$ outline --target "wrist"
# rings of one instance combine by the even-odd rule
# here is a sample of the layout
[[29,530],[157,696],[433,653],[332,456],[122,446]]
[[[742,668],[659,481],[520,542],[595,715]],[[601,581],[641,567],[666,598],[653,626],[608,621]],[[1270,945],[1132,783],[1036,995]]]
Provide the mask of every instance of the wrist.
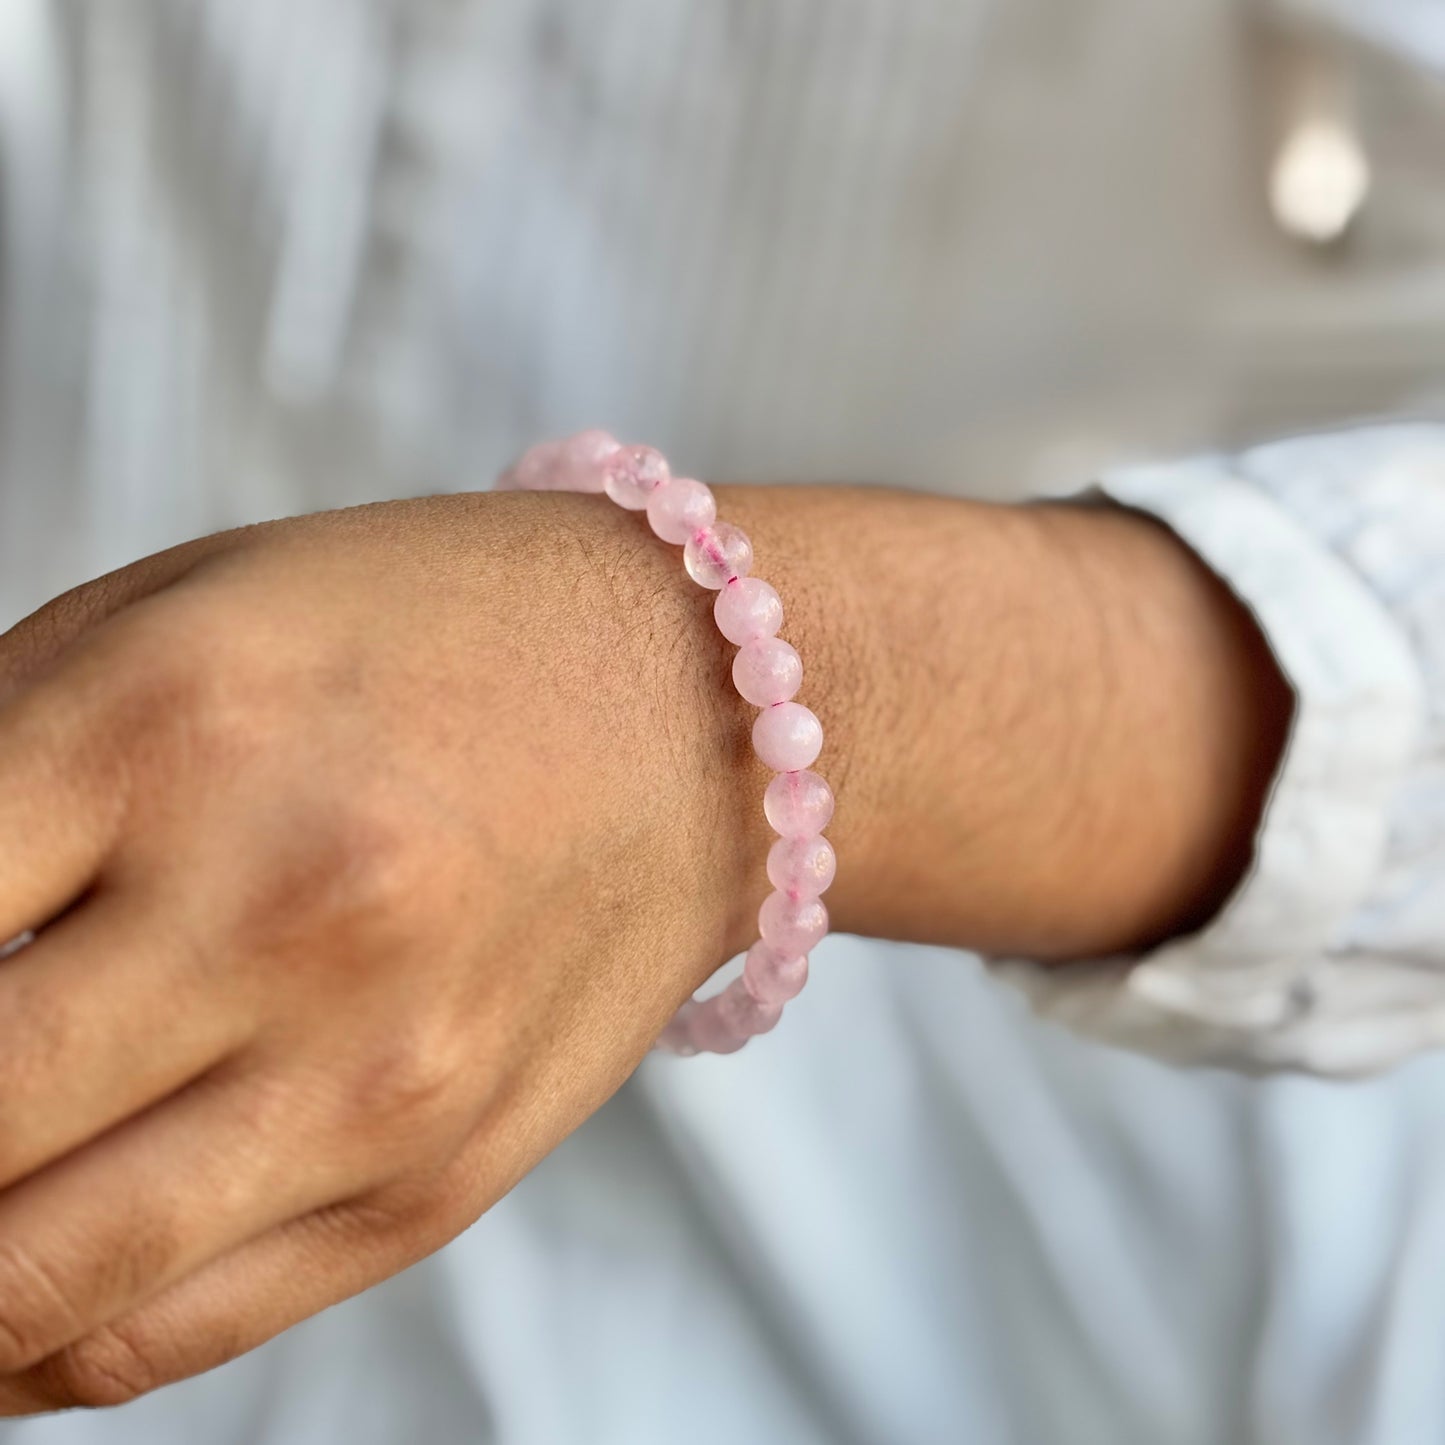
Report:
[[[784,633],[809,659],[801,697],[825,728],[824,761],[839,802],[829,834],[839,853],[838,876],[827,900],[836,930],[1042,958],[1067,958],[1135,949],[1204,921],[1242,873],[1289,720],[1290,694],[1245,610],[1170,532],[1145,517],[1111,508],[995,506],[894,491],[847,488],[728,489],[722,489],[726,511],[748,531],[785,601]],[[755,816],[747,846],[759,860],[771,838]],[[760,897],[755,864],[742,912]]]
[[[1031,509],[993,506],[896,490],[845,487],[719,488],[722,503],[749,533],[784,597],[784,633],[810,661],[800,696],[823,720],[827,764],[838,802],[829,834],[839,855],[838,874],[827,900],[836,931],[992,951],[1047,951],[1066,921],[1050,917],[1068,905],[1063,889],[1039,887],[1060,798],[1051,770],[1073,745],[1059,710],[1044,706],[1038,642],[1052,634],[1049,655],[1076,653],[1086,620],[1058,605],[1046,578],[1048,541]],[[762,819],[753,850],[768,847]]]
[[[1289,716],[1289,694],[1253,624],[1218,581],[1163,527],[1127,511],[1060,506],[1000,507],[880,489],[718,487],[719,510],[752,536],[759,572],[775,584],[785,607],[781,633],[807,660],[799,700],[817,713],[826,734],[821,764],[839,800],[828,834],[839,855],[838,875],[826,901],[836,930],[1051,959],[1135,948],[1203,919],[1241,872]],[[594,678],[600,657],[631,734],[620,794],[655,785],[666,793],[649,826],[669,834],[673,884],[693,916],[685,962],[671,982],[690,992],[718,962],[752,942],[757,907],[769,890],[763,864],[773,837],[758,801],[769,777],[749,743],[753,711],[731,688],[732,648],[712,625],[714,594],[684,583],[672,552],[630,517],[591,497],[548,497],[543,534],[575,537],[573,591],[600,598],[585,639]],[[538,506],[521,495],[502,505]]]
[[1094,701],[1083,734],[1089,758],[1066,791],[1072,812],[1061,861],[1074,872],[1081,901],[1075,930],[1055,956],[1136,951],[1201,927],[1223,906],[1252,861],[1256,835],[1290,728],[1295,700],[1258,625],[1242,603],[1179,537],[1152,516],[1114,506],[1060,504],[1032,509],[1056,559],[1064,603],[1087,619]]

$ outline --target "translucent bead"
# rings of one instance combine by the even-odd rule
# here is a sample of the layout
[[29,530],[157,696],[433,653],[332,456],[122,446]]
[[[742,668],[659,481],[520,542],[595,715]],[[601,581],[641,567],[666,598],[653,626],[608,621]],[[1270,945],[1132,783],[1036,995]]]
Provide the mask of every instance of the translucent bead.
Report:
[[737,1025],[719,1005],[720,999],[708,999],[695,1004],[687,1023],[688,1040],[697,1050],[723,1054],[733,1053],[742,1048],[750,1036]]
[[780,838],[772,845],[767,860],[767,876],[776,889],[795,899],[814,898],[828,890],[834,880],[836,869],[836,855],[828,840],[820,836]]
[[605,462],[621,449],[617,440],[604,430],[590,429],[576,434],[561,444],[556,466],[556,486],[562,490],[591,493],[604,492],[606,472]]
[[745,644],[735,656],[732,668],[732,677],[738,692],[748,702],[761,707],[767,707],[792,699],[801,685],[803,668],[800,656],[790,644],[774,636]]
[[821,832],[832,818],[835,804],[834,796],[828,783],[818,774],[804,770],[783,773],[769,782],[764,795],[764,811],[770,826],[783,837],[808,837]]
[[724,521],[689,537],[684,548],[684,561],[687,572],[698,584],[711,589],[721,588],[733,577],[743,577],[749,572],[753,556],[752,545],[745,533],[735,526]]
[[496,484],[496,490],[538,490],[551,488],[560,460],[561,445],[554,441],[546,441],[529,447],[516,462],[500,475]]
[[710,489],[702,482],[689,478],[674,478],[668,485],[653,493],[646,506],[648,522],[655,534],[664,541],[683,545],[695,534],[712,526],[716,518],[716,502]]
[[820,898],[792,899],[782,892],[774,892],[765,899],[759,911],[759,930],[763,941],[781,953],[792,955],[806,954],[824,937],[828,929],[828,913]]
[[759,939],[747,953],[742,982],[748,991],[759,1003],[780,1006],[797,995],[807,983],[809,964],[805,954],[786,954]]
[[782,702],[762,710],[755,721],[752,732],[753,749],[764,764],[776,772],[790,772],[807,768],[815,761],[821,750],[823,734],[820,722],[808,708],[795,702]]
[[768,1032],[776,1025],[782,1014],[782,1001],[762,1002],[750,992],[742,978],[736,978],[713,1002],[723,1019],[736,1033],[749,1037]]
[[623,446],[609,456],[604,465],[604,491],[615,503],[629,510],[644,510],[654,493],[667,485],[671,476],[667,461],[659,451],[645,446]]
[[714,617],[719,630],[728,641],[740,645],[775,635],[783,622],[783,610],[781,600],[773,587],[762,579],[751,577],[735,577],[727,582],[719,591],[714,607]]

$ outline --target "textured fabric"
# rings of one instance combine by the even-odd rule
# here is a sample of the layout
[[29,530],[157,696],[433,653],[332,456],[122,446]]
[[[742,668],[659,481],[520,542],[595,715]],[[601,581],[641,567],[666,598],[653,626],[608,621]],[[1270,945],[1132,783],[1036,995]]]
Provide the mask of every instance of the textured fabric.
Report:
[[424,1264],[226,1368],[117,1412],[0,1426],[5,1445],[615,1445],[736,1445],[953,1445],[1431,1445],[1445,1434],[1445,1378],[1437,1364],[1445,1322],[1445,1058],[1435,1052],[1382,1078],[1343,1086],[1297,1076],[1252,1080],[1208,1070],[1180,1070],[1041,1026],[1014,997],[957,954],[836,938],[820,949],[809,998],[774,1047],[717,1059],[650,1059],[625,1090],[470,1231]]
[[1142,963],[1044,972],[1021,965],[1013,974],[1046,1013],[1099,1035],[1181,1059],[1344,1074],[1385,1067],[1445,1040],[1445,814],[1441,806],[1445,729],[1445,427],[1377,428],[1265,447],[1241,456],[1122,471],[1105,478],[1104,489],[1120,502],[1154,511],[1187,539],[1253,609],[1298,697],[1293,733],[1263,826],[1251,877],[1211,927],[1195,937],[1174,941]]
[[[1272,144],[1262,5],[1203,0],[895,0],[247,0],[8,0],[4,50],[17,76],[0,142],[7,196],[8,288],[23,325],[8,328],[0,455],[0,612],[14,616],[63,586],[196,531],[299,509],[482,484],[526,441],[596,422],[649,439],[713,478],[881,480],[996,496],[1075,486],[1096,467],[1439,398],[1445,367],[1445,207],[1438,202],[1445,96],[1389,54],[1351,51],[1376,175],[1348,256],[1310,256],[1271,229],[1262,208]],[[28,537],[54,539],[38,561]]]

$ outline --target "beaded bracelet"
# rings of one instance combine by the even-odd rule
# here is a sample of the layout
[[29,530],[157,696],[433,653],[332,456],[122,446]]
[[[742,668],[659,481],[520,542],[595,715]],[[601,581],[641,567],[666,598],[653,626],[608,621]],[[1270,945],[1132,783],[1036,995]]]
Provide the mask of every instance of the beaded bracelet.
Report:
[[569,439],[533,445],[497,482],[498,489],[555,490],[603,493],[628,511],[645,511],[653,532],[664,541],[683,545],[685,570],[700,585],[718,592],[713,614],[722,636],[739,647],[731,668],[735,687],[745,700],[761,709],[751,731],[755,753],[776,774],[763,794],[766,818],[779,837],[768,853],[767,874],[775,889],[759,910],[759,938],[748,951],[742,975],[713,997],[684,1003],[655,1046],[684,1056],[704,1051],[729,1054],[776,1025],[784,1004],[800,992],[808,977],[808,953],[828,931],[828,914],[820,896],[830,886],[837,866],[834,851],[822,832],[833,814],[835,797],[824,779],[809,769],[821,750],[823,732],[816,715],[793,699],[802,681],[802,664],[796,649],[776,636],[784,615],[778,593],[766,582],[750,576],[752,543],[738,527],[717,520],[714,495],[704,482],[672,475],[667,459],[651,447],[622,445],[606,432],[589,429]]

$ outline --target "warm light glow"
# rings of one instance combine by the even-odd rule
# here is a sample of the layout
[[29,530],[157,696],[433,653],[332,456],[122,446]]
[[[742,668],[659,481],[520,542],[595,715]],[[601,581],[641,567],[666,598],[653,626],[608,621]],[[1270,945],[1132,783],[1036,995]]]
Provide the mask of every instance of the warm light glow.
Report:
[[1325,244],[1340,238],[1358,213],[1370,186],[1369,164],[1354,134],[1339,122],[1315,120],[1301,125],[1291,133],[1276,158],[1270,185],[1271,208],[1278,223],[1289,234],[1315,244]]

